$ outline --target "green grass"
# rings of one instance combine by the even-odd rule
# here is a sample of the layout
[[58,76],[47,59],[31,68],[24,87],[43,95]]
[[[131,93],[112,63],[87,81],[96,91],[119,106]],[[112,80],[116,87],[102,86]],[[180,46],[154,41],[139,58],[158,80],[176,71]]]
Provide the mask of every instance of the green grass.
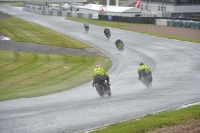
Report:
[[159,128],[166,126],[180,125],[189,124],[187,121],[189,119],[200,119],[200,105],[197,105],[186,108],[185,108],[178,110],[169,111],[161,113],[156,115],[152,115],[150,114],[138,120],[130,120],[130,121],[113,124],[109,126],[106,127],[106,128],[94,131],[91,133],[145,133],[151,131],[153,131]]
[[70,37],[60,33],[56,32],[52,30],[30,22],[22,20],[23,19],[15,18],[14,17],[12,18],[4,19],[0,21],[0,32],[8,36],[13,40],[19,42],[28,42],[32,43],[41,44],[52,46],[56,46],[60,47],[71,48],[79,49],[90,48],[90,46]]
[[26,53],[18,52],[4,51],[0,50],[0,85],[1,83],[0,90],[0,100],[5,100],[18,98],[27,97],[39,96],[53,93],[65,90],[82,84],[91,80],[92,80],[92,73],[95,63],[101,62],[107,71],[108,70],[110,62],[109,58],[105,58],[96,56],[97,57],[89,56],[70,56],[54,55],[44,54]]
[[125,27],[128,26],[144,26],[146,27],[154,25],[152,24],[141,24],[133,23],[117,22],[109,21],[101,20],[97,20],[87,19],[81,18],[67,17],[66,19],[75,21],[80,22],[87,22],[91,24],[97,25],[99,26],[110,27],[123,30],[131,31],[143,34],[145,34],[161,37],[172,39],[174,39],[184,41],[193,42],[200,43],[200,40],[193,39],[180,37],[181,36],[171,36],[164,34],[158,34],[151,32],[141,31],[137,30],[133,30],[129,28]]
[[[66,90],[75,87],[92,80],[92,73],[94,66],[97,62],[102,64],[106,71],[110,68],[111,61],[108,57],[90,56],[70,56],[58,55],[44,54],[28,53],[20,52],[6,51],[0,50],[0,101],[28,97],[32,97],[45,95],[54,93]],[[36,24],[25,21],[18,18],[9,18],[0,20],[0,32],[9,37],[13,40],[21,42],[26,42],[42,44],[67,48],[74,48],[78,49],[91,48],[88,45],[76,40],[72,38]]]
[[11,4],[13,6],[23,7],[24,3],[23,5],[23,2],[13,2],[15,1],[11,2],[2,2],[1,0],[0,4]]

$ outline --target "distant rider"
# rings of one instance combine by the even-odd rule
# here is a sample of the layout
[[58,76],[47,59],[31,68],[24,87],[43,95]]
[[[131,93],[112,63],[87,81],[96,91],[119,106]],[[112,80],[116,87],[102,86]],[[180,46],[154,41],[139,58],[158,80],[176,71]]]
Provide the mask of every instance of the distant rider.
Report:
[[119,48],[119,46],[123,46],[121,47],[124,48],[124,44],[123,44],[122,40],[121,40],[118,38],[115,43],[117,48]]
[[93,87],[94,87],[96,83],[103,83],[106,79],[108,83],[108,85],[110,85],[109,80],[109,76],[108,75],[102,67],[101,69],[101,64],[96,64],[94,69],[93,72],[93,79],[94,77],[93,81],[93,85],[92,83]]
[[104,34],[106,35],[111,32],[110,31],[110,30],[106,27],[104,30]]
[[[147,74],[152,76],[152,73],[150,68],[146,65],[145,66],[143,62],[141,62],[138,67],[137,70],[137,71],[139,75],[138,81],[139,80],[141,80],[141,71],[145,71]],[[153,79],[153,78],[152,77],[152,79]]]
[[86,30],[86,26],[89,26],[89,23],[85,22],[84,23],[84,27]]

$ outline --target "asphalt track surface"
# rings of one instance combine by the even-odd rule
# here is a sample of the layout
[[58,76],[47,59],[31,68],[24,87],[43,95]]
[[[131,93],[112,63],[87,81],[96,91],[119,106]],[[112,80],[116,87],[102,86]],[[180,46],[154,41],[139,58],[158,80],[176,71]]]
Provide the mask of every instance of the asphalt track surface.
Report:
[[[85,33],[82,23],[65,20],[64,17],[46,16],[39,15],[23,11],[18,8],[4,5],[0,5],[0,10],[4,12],[12,15],[50,28],[61,33],[71,36],[99,49],[106,53],[112,59],[113,63],[112,67],[108,72],[110,76],[111,80],[112,97],[100,98],[90,82],[70,90],[46,96],[31,98],[25,98],[0,102],[0,133],[53,133],[64,132],[68,133],[79,132],[96,127],[100,127],[107,124],[140,117],[150,113],[154,113],[174,108],[182,105],[200,101],[200,44],[195,43],[185,42],[162,38],[114,29],[111,28],[112,37],[108,41],[103,34],[104,27],[90,25],[90,29],[88,33]],[[138,65],[142,61],[153,69],[153,89],[147,89],[142,83],[137,80],[138,76],[136,70]],[[114,42],[119,36],[124,42],[125,46],[125,50],[122,52],[117,51]]]

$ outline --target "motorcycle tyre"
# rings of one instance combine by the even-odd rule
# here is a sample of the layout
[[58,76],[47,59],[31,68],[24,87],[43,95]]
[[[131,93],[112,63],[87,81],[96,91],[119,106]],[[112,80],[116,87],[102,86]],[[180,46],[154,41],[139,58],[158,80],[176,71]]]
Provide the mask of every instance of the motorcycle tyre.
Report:
[[107,90],[107,95],[110,97],[112,95],[111,90]]
[[147,80],[146,78],[142,80],[142,82],[148,89],[150,86],[150,81],[149,83],[148,78]]
[[89,31],[89,27],[87,28],[85,28],[85,32],[88,32]]
[[107,39],[110,39],[111,35],[106,35]]
[[110,97],[112,95],[110,87],[107,87],[106,90],[106,94]]
[[103,93],[101,86],[102,88],[102,85],[96,85],[95,88],[96,86],[96,91],[97,91],[100,97],[104,97],[105,95],[104,91]]

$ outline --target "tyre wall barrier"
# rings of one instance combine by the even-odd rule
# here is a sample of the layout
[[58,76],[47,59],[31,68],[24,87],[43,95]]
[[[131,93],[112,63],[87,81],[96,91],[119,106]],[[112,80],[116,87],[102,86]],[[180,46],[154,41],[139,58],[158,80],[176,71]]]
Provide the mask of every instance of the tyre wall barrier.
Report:
[[[134,23],[149,24],[155,24],[155,19],[159,18],[157,17],[131,17],[117,16],[112,16],[112,20],[113,21],[121,22]],[[104,15],[100,14],[99,17],[100,20],[106,20],[110,21],[109,19],[111,16],[112,15]]]
[[149,24],[163,25],[167,26],[182,27],[193,28],[200,29],[200,19],[190,18],[178,18],[164,17],[160,18],[162,17],[131,17],[117,16],[105,15],[99,14],[98,18],[101,20],[111,21],[122,22],[132,23]]
[[47,10],[35,9],[27,7],[23,7],[22,10],[30,12],[37,14],[44,15],[56,16],[71,17],[75,17],[82,18],[91,19],[93,18],[93,14],[82,13],[78,12],[71,12],[63,11],[51,10]]
[[196,21],[188,20],[167,20],[167,26],[181,27],[188,28],[200,29],[200,22]]

